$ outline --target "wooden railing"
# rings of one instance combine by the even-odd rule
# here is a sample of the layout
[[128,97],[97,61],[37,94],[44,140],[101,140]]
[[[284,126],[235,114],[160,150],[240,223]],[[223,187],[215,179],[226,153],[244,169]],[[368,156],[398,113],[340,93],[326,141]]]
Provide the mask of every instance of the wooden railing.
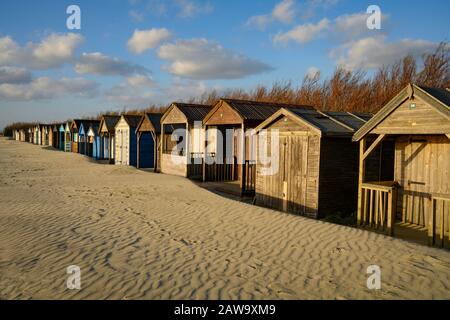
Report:
[[205,181],[232,181],[236,180],[236,176],[237,164],[236,157],[225,158],[221,161],[217,161],[216,155],[213,153],[211,154],[207,154],[206,158],[207,156],[205,167]]
[[203,163],[204,159],[203,153],[199,152],[197,153],[191,153],[190,156],[190,161],[188,165],[188,177],[192,179],[202,179],[203,177]]
[[[446,231],[449,227],[450,223],[450,195],[433,193],[431,195],[431,206],[428,229],[428,234],[429,244],[433,246],[436,244],[439,235],[439,246],[444,247],[445,245],[445,235]],[[449,243],[450,245],[450,230],[449,233]],[[447,229],[446,227],[446,221],[447,222]]]
[[358,211],[358,225],[370,227],[387,233],[392,236],[394,232],[393,228],[394,226],[396,213],[397,185],[395,182],[375,182],[371,183],[362,183],[361,206]]
[[252,160],[246,160],[245,163],[243,173],[244,173],[242,179],[243,193],[251,193],[255,192],[256,182],[256,161]]

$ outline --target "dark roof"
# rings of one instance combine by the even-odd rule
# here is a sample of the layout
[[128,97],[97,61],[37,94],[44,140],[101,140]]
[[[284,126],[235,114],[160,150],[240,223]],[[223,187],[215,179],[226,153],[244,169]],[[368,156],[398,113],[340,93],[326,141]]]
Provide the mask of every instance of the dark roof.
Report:
[[149,120],[154,128],[155,128],[155,132],[156,134],[160,134],[161,130],[161,125],[160,121],[163,115],[162,113],[147,113],[146,115]]
[[74,122],[75,122],[76,125],[79,130],[79,128],[80,126],[82,121],[84,120],[80,119],[75,119],[71,121]]
[[327,115],[351,128],[356,131],[357,130],[361,127],[371,118],[370,114],[361,113],[339,112],[325,112]]
[[450,108],[450,92],[448,89],[434,88],[419,86],[420,88],[430,95],[444,104],[448,107]]
[[[343,125],[340,121],[329,115],[318,111],[313,109],[297,108],[285,108],[292,113],[314,126],[319,129],[322,133],[327,134],[351,134],[355,131],[349,125],[345,124]],[[363,125],[362,121],[359,127]]]
[[224,101],[239,113],[244,119],[249,120],[256,120],[263,121],[272,115],[277,111],[282,108],[292,109],[296,108],[307,109],[314,109],[310,106],[305,106],[299,105],[278,103],[266,102],[260,102],[247,100],[231,99],[223,98],[222,101]]
[[181,103],[176,102],[172,104],[175,105],[186,117],[189,122],[194,121],[202,121],[203,119],[208,113],[212,108],[212,106],[210,105],[195,104]]
[[114,130],[115,126],[120,119],[120,116],[108,115],[103,115],[102,118],[105,124],[108,131]]
[[137,127],[142,117],[141,115],[128,115],[124,114],[123,116],[125,120],[128,124],[130,127],[135,128]]

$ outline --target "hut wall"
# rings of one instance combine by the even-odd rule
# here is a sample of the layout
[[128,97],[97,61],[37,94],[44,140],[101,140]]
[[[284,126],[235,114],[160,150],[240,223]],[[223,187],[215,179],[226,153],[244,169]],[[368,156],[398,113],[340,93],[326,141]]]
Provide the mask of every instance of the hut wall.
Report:
[[[430,209],[430,197],[431,193],[450,194],[450,140],[444,135],[405,135],[397,138],[395,146],[395,179],[400,185],[398,193],[397,216],[407,222],[417,224],[423,226],[427,226]],[[440,217],[438,214],[438,226],[440,222]],[[441,212],[442,208],[438,208],[437,212]]]
[[[273,175],[263,175],[263,169],[264,165],[260,162],[259,155],[257,160],[256,181],[256,203],[265,206],[288,212],[309,216],[314,218],[318,217],[318,193],[319,171],[320,149],[320,137],[314,134],[308,126],[299,124],[289,119],[285,122],[283,118],[272,124],[268,129],[279,129],[278,148],[279,157],[278,168]],[[267,137],[266,151],[270,156],[271,140],[271,132]]]
[[130,165],[130,130],[129,126],[126,121],[122,118],[120,119],[115,128],[115,149],[117,152],[115,159],[115,164]]
[[440,133],[444,134],[450,132],[450,121],[444,117],[434,108],[417,96],[414,100],[408,99],[404,102],[396,109],[383,121],[374,128],[373,133],[379,134],[383,133],[390,134],[425,134]]

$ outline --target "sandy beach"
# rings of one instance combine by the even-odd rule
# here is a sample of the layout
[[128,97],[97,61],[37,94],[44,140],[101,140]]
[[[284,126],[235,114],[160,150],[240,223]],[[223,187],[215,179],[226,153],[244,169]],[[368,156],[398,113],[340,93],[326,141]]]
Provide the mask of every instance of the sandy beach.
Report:
[[[83,156],[1,138],[0,143],[0,299],[416,299],[450,299],[450,252],[423,246],[361,230],[282,213],[225,198],[204,189],[184,178],[141,171],[134,168],[100,164]],[[81,269],[81,290],[66,289],[66,267],[77,264]],[[374,264],[381,267],[381,290],[368,290],[366,268]]]

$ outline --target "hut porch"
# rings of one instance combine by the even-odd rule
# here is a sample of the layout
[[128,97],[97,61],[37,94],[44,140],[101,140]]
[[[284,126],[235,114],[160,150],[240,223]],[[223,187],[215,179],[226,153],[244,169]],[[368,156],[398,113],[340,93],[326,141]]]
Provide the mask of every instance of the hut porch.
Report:
[[[449,248],[450,196],[450,180],[449,176],[450,166],[450,110],[448,106],[450,95],[447,90],[427,88],[410,85],[401,92],[373,118],[355,134],[354,139],[360,143],[359,187],[357,221],[358,225],[416,241]],[[378,151],[384,165],[389,160],[393,167],[393,179],[389,181],[376,181],[373,177],[369,157]],[[384,156],[383,141],[394,141],[395,145],[394,159],[387,160]]]

